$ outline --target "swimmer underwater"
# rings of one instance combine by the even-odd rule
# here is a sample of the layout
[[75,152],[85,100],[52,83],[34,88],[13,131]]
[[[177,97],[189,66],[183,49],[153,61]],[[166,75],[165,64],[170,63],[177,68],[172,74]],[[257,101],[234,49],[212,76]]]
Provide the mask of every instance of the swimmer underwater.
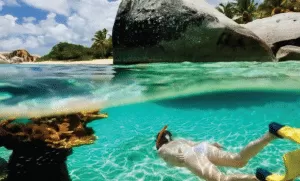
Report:
[[[241,168],[247,164],[249,160],[259,153],[262,149],[275,139],[280,138],[292,139],[290,137],[282,135],[280,133],[281,128],[286,127],[277,123],[271,123],[269,126],[269,131],[260,138],[251,142],[238,153],[231,153],[222,150],[222,146],[217,143],[211,144],[207,142],[195,142],[183,139],[173,140],[171,132],[167,130],[167,125],[156,135],[156,147],[159,155],[166,163],[179,167],[185,167],[199,177],[208,181],[257,181],[258,179],[255,175],[243,174],[238,174],[226,175],[218,170],[217,166]],[[292,131],[297,131],[297,140],[292,140],[299,143],[300,143],[299,136],[300,134],[299,129],[288,127]]]

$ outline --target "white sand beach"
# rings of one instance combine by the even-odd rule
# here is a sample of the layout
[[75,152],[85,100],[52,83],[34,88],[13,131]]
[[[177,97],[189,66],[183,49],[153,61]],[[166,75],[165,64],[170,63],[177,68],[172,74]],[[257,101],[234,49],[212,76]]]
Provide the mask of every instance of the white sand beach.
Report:
[[71,65],[76,64],[93,64],[108,65],[112,65],[113,63],[113,59],[93,59],[95,60],[81,61],[50,61],[34,62],[24,62],[20,64],[73,64]]

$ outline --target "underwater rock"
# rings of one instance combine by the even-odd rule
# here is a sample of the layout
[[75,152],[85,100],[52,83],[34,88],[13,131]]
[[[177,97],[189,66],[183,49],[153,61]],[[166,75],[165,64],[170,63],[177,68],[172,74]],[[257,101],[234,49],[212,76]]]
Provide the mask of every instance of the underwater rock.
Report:
[[69,181],[71,180],[69,176],[67,167],[66,162],[68,156],[72,154],[72,149],[59,149],[51,148],[47,146],[41,142],[35,142],[33,143],[30,142],[26,143],[20,143],[15,147],[9,160],[8,167],[8,173],[7,180],[10,181],[24,180],[37,181],[43,180],[48,181]]
[[8,149],[13,151],[8,164],[8,176],[7,180],[27,180],[36,181],[40,180],[53,181],[66,181],[70,180],[68,173],[67,167],[65,162],[67,158],[72,152],[72,148],[75,147],[88,144],[92,144],[96,138],[93,129],[87,127],[88,122],[107,117],[107,114],[99,114],[98,111],[92,111],[90,112],[84,112],[61,115],[36,118],[31,118],[31,123],[24,124],[20,123],[14,123],[15,119],[8,119],[0,122],[0,146],[3,146]]
[[263,40],[271,47],[274,54],[276,55],[277,51],[282,47],[288,45],[300,46],[300,13],[290,12],[289,13],[285,13],[274,15],[274,16],[256,20],[254,21],[244,25],[245,28],[247,28],[252,31]]
[[294,60],[300,60],[300,47],[296,46],[293,46],[289,45],[287,46],[281,47],[278,51],[276,55],[276,57],[277,57],[279,61]]
[[7,178],[7,166],[8,164],[6,160],[0,157],[0,181],[1,181]]
[[147,0],[143,1],[135,0],[122,0],[116,18],[113,29],[113,47],[114,63],[119,64],[149,63],[160,62],[181,62],[185,61],[196,62],[239,61],[269,61],[276,60],[270,49],[263,41],[252,32],[236,23],[218,11],[203,0]]

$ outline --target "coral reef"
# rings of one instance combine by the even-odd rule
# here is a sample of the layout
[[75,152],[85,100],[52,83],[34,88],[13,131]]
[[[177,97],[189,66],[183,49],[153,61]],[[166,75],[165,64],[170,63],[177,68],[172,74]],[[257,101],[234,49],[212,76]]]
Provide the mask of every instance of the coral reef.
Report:
[[20,143],[33,142],[44,142],[48,146],[52,148],[56,148],[60,149],[63,148],[68,149],[70,148],[87,144],[92,144],[95,140],[94,131],[86,126],[89,122],[97,119],[106,118],[108,114],[98,114],[98,111],[94,111],[90,112],[84,112],[65,115],[43,117],[39,118],[29,118],[33,122],[26,124],[14,123],[15,119],[10,119],[4,120],[0,122],[0,145],[12,150],[14,149],[14,147]]
[[65,161],[72,152],[72,148],[75,147],[88,144],[92,144],[96,138],[93,129],[87,127],[87,123],[99,119],[107,117],[107,114],[99,114],[98,111],[93,111],[89,112],[83,112],[64,115],[58,115],[36,118],[30,118],[31,123],[24,124],[15,122],[16,119],[7,119],[0,122],[0,146],[3,146],[8,149],[13,151],[8,163],[8,175],[7,180],[29,180],[33,181],[37,180],[56,181],[66,181],[70,179]]

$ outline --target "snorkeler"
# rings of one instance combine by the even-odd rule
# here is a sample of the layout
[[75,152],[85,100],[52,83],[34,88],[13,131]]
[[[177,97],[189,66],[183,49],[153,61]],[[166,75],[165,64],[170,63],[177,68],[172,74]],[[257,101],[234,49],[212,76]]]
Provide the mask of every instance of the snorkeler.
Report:
[[185,167],[202,179],[210,181],[253,181],[258,180],[255,175],[239,174],[225,175],[218,170],[217,166],[223,166],[239,168],[244,167],[250,159],[259,153],[268,143],[277,138],[286,138],[294,141],[300,143],[300,133],[299,129],[293,128],[275,123],[271,123],[269,126],[269,132],[268,132],[260,138],[251,142],[238,153],[230,153],[222,150],[222,146],[217,143],[211,144],[207,142],[195,142],[183,139],[173,140],[171,132],[167,131],[167,125],[158,133],[156,140],[156,147],[160,156],[169,164],[180,167]]

